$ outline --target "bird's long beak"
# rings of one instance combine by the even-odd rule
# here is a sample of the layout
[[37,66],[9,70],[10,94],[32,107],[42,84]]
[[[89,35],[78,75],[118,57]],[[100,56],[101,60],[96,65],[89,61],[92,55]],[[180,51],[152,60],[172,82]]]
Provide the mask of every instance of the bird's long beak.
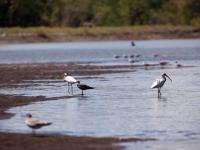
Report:
[[172,79],[167,75],[166,76],[172,83]]

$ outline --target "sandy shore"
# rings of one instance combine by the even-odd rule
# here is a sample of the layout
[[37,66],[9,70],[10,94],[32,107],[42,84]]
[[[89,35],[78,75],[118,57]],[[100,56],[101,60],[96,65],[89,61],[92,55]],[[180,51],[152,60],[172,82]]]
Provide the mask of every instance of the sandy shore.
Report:
[[[115,144],[123,142],[134,142],[141,141],[156,140],[154,139],[147,139],[133,138],[129,139],[109,138],[101,138],[83,137],[79,137],[56,135],[41,135],[33,136],[29,134],[3,133],[0,133],[0,142],[1,140],[0,149],[3,150],[33,150],[37,149],[44,150],[60,150],[64,149],[75,150],[115,150],[123,148]],[[23,85],[18,85],[18,83],[22,83],[26,80],[45,79],[58,79],[62,83],[63,73],[68,72],[69,74],[78,76],[85,75],[95,75],[109,73],[116,73],[124,71],[130,71],[130,68],[139,67],[146,67],[142,65],[132,66],[128,65],[122,66],[103,66],[83,65],[76,63],[64,63],[60,64],[1,64],[0,67],[1,72],[0,73],[0,87],[10,87],[14,88]],[[45,100],[50,100],[42,96],[34,96],[30,97],[26,96],[8,95],[0,95],[0,119],[5,119],[11,117],[15,114],[11,114],[4,112],[9,108],[17,106],[26,105],[30,103]],[[121,67],[122,69],[118,69]],[[32,84],[30,81],[30,85]],[[159,65],[155,64],[153,65]]]

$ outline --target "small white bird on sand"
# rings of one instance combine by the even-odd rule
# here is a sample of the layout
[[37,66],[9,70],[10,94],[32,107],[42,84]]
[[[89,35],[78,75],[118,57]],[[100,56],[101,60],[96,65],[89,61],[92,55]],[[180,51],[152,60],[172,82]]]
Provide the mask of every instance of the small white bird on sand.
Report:
[[73,84],[77,83],[77,80],[72,76],[67,75],[67,73],[64,73],[64,82],[65,80],[68,84],[68,93],[70,93],[70,86],[71,88],[71,92],[73,95]]
[[155,88],[159,89],[158,90],[158,98],[162,97],[161,96],[161,89],[164,84],[166,81],[166,77],[172,82],[171,78],[165,73],[163,73],[160,79],[157,79],[156,82],[155,80],[151,86],[152,89]]
[[33,118],[32,117],[32,116],[30,113],[26,114],[25,123],[25,124],[32,129],[32,133],[34,133],[34,129],[38,129],[44,126],[47,126],[53,124],[50,122],[44,121]]

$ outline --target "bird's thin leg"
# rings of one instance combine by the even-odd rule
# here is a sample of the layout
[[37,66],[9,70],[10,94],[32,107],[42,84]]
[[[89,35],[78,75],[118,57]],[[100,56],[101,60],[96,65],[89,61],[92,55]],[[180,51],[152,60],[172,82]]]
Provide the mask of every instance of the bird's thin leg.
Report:
[[82,91],[82,97],[83,95],[83,89]]
[[158,88],[158,98],[160,98],[160,88]]
[[161,88],[158,88],[158,98],[162,97],[161,96]]
[[161,96],[161,87],[160,89],[160,98]]
[[73,96],[73,84],[71,84],[71,90]]
[[70,95],[70,83],[68,81],[68,92]]

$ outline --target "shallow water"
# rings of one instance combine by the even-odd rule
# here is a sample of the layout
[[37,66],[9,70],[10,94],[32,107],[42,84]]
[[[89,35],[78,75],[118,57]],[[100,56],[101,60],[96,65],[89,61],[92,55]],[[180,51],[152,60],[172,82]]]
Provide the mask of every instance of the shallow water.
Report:
[[[135,41],[136,46],[134,47],[131,46],[131,41],[121,41],[87,42],[80,42],[58,43],[46,43],[24,44],[18,44],[0,45],[0,64],[5,63],[28,63],[51,62],[91,62],[98,63],[111,64],[122,63],[127,62],[127,59],[123,59],[123,56],[128,55],[143,55],[139,58],[141,61],[156,60],[192,60],[196,59],[200,60],[200,39],[193,39],[187,40],[159,40],[139,41]],[[114,57],[116,54],[122,58],[116,60]],[[155,54],[161,55],[158,57],[154,57]]]
[[[29,95],[43,95],[51,99],[58,99],[51,101],[38,102],[30,105],[23,106],[10,109],[9,111],[17,114],[9,120],[0,120],[0,130],[12,132],[31,132],[24,124],[24,115],[28,112],[32,113],[35,117],[47,120],[53,122],[53,125],[38,130],[38,132],[47,132],[81,136],[91,136],[100,137],[104,136],[133,137],[150,137],[160,139],[156,142],[134,143],[126,143],[126,149],[165,149],[198,149],[200,146],[199,139],[200,141],[200,99],[199,101],[200,94],[199,90],[200,84],[200,60],[198,59],[200,52],[200,48],[195,48],[196,54],[181,53],[189,58],[179,60],[182,64],[195,67],[188,67],[176,68],[174,60],[170,61],[171,65],[162,69],[158,67],[147,69],[138,68],[128,72],[113,74],[107,74],[95,76],[75,76],[84,83],[94,87],[94,90],[86,91],[82,98],[78,89],[74,86],[74,95],[70,98],[66,98],[68,94],[66,84],[58,80],[36,80],[33,86],[14,88],[4,88],[0,89],[0,93],[6,94]],[[156,89],[150,89],[150,84],[164,72],[168,73],[174,82],[167,81],[165,85],[162,89],[162,97],[158,100]],[[198,58],[190,60],[193,55]],[[167,55],[166,58],[174,58]],[[25,81],[25,84],[29,84],[29,81]],[[176,53],[180,52],[177,49]]]

